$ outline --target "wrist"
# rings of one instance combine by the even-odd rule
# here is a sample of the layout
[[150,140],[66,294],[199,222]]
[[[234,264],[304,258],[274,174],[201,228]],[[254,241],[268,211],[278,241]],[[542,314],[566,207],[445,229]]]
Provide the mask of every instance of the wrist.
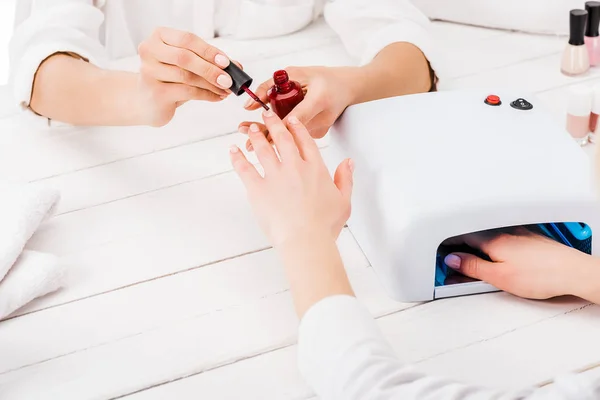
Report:
[[598,295],[600,292],[600,258],[582,254],[582,257],[574,261],[569,267],[568,276],[566,280],[568,283],[568,289],[567,294],[579,297],[587,300],[596,302]]
[[363,66],[359,67],[345,67],[346,85],[349,91],[349,100],[348,105],[352,105],[361,103],[368,101],[369,83],[368,77],[369,73],[367,66]]
[[328,227],[318,224],[307,224],[306,226],[296,229],[292,234],[288,235],[279,243],[275,243],[273,247],[280,252],[301,250],[305,248],[312,248],[321,243],[335,243],[337,238]]

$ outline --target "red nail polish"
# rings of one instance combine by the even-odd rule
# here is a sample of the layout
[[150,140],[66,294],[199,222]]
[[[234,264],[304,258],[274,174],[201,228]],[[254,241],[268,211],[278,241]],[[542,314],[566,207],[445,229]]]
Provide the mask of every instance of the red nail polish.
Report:
[[274,85],[269,89],[268,94],[270,105],[274,112],[282,119],[286,117],[291,112],[294,107],[304,99],[304,94],[301,86],[298,82],[289,80],[289,76],[285,70],[278,70],[273,74]]

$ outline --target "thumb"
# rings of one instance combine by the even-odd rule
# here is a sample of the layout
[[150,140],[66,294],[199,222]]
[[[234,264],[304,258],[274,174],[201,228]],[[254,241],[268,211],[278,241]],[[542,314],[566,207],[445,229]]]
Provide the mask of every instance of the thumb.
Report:
[[482,259],[474,255],[466,253],[452,253],[445,257],[444,261],[447,266],[469,277],[487,282],[494,285],[495,277],[494,272],[498,266],[497,264]]
[[354,167],[352,159],[347,159],[341,163],[337,168],[334,175],[334,182],[336,186],[346,201],[350,202],[352,192],[353,182],[353,173]]

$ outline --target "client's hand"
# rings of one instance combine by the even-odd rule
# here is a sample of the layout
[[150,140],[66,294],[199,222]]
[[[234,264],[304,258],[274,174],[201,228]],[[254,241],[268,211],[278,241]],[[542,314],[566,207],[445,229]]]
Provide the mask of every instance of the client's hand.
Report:
[[271,111],[263,113],[264,124],[269,131],[277,151],[271,146],[256,124],[249,126],[249,139],[264,170],[264,178],[237,147],[231,147],[231,160],[234,168],[246,187],[250,202],[262,228],[274,246],[278,246],[299,235],[324,232],[334,239],[338,236],[350,214],[350,202],[352,187],[352,164],[350,160],[346,160],[339,165],[332,180],[316,144],[303,124],[296,118],[290,117],[285,124]]
[[[305,99],[289,114],[299,119],[306,127],[313,138],[322,138],[345,109],[354,102],[359,90],[359,85],[362,80],[359,76],[360,69],[351,67],[287,67],[287,71],[291,80],[299,81],[305,92]],[[268,103],[267,92],[272,85],[274,80],[270,79],[260,85],[256,91],[257,96],[264,102]],[[261,106],[250,98],[244,107],[249,110],[255,110]],[[238,130],[246,135],[251,122],[240,123]],[[267,134],[267,127],[262,124],[257,124],[262,132]],[[250,140],[246,145],[250,151]]]
[[141,101],[139,106],[147,124],[155,126],[160,126],[169,122],[172,118],[177,107],[190,100],[220,101],[229,95],[233,79],[221,68],[226,68],[230,62],[229,58],[220,50],[208,44],[194,34],[169,28],[157,28],[152,35],[140,44],[138,50],[141,61],[140,74],[140,80],[138,89]]
[[447,265],[467,276],[487,282],[500,289],[521,297],[536,299],[544,299],[564,295],[576,295],[585,297],[581,292],[584,288],[584,282],[587,278],[587,268],[593,260],[590,256],[545,237],[529,232],[525,228],[521,228],[513,234],[504,233],[500,234],[480,233],[466,235],[447,241],[453,244],[464,243],[487,254],[493,262],[489,262],[470,254],[454,253],[444,258]]

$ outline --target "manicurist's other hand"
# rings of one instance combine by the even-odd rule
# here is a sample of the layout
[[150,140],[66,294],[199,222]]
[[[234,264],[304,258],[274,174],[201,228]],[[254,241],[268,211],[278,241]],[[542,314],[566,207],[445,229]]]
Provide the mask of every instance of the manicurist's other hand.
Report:
[[156,126],[162,126],[171,120],[177,107],[190,100],[220,101],[229,95],[232,79],[223,69],[229,65],[230,61],[225,53],[207,43],[194,34],[169,28],[157,28],[153,34],[139,45],[138,50],[141,61],[140,78],[138,86],[140,111],[146,124]]
[[521,297],[533,299],[544,299],[565,295],[575,295],[594,302],[600,302],[600,264],[597,259],[545,237],[533,233],[523,228],[509,234],[475,233],[451,239],[452,243],[464,243],[487,254],[492,261],[490,262],[473,255],[464,253],[454,253],[447,256],[445,260],[447,265],[467,276],[487,282],[500,289]]
[[306,127],[295,117],[288,118],[284,124],[271,110],[263,114],[264,125],[269,131],[276,151],[256,124],[251,124],[249,128],[249,140],[264,171],[263,177],[236,146],[231,149],[231,158],[232,164],[247,190],[249,200],[262,228],[274,246],[282,245],[300,235],[304,235],[311,232],[325,233],[334,239],[338,236],[350,214],[350,202],[352,187],[352,161],[346,160],[339,165],[332,179],[315,142],[311,137]]
[[[359,68],[349,67],[289,67],[285,69],[291,79],[300,83],[305,93],[305,99],[298,104],[286,119],[293,116],[303,123],[313,138],[322,138],[345,109],[354,102],[358,96],[361,72]],[[268,105],[268,91],[273,85],[273,78],[260,85],[256,91],[257,96]],[[238,128],[241,133],[247,134],[249,127],[253,122],[245,121],[240,124]],[[260,108],[259,104],[249,99],[245,105],[246,110],[254,110]],[[257,124],[262,132],[266,134],[269,129],[263,124]],[[246,144],[250,151],[250,140]]]

